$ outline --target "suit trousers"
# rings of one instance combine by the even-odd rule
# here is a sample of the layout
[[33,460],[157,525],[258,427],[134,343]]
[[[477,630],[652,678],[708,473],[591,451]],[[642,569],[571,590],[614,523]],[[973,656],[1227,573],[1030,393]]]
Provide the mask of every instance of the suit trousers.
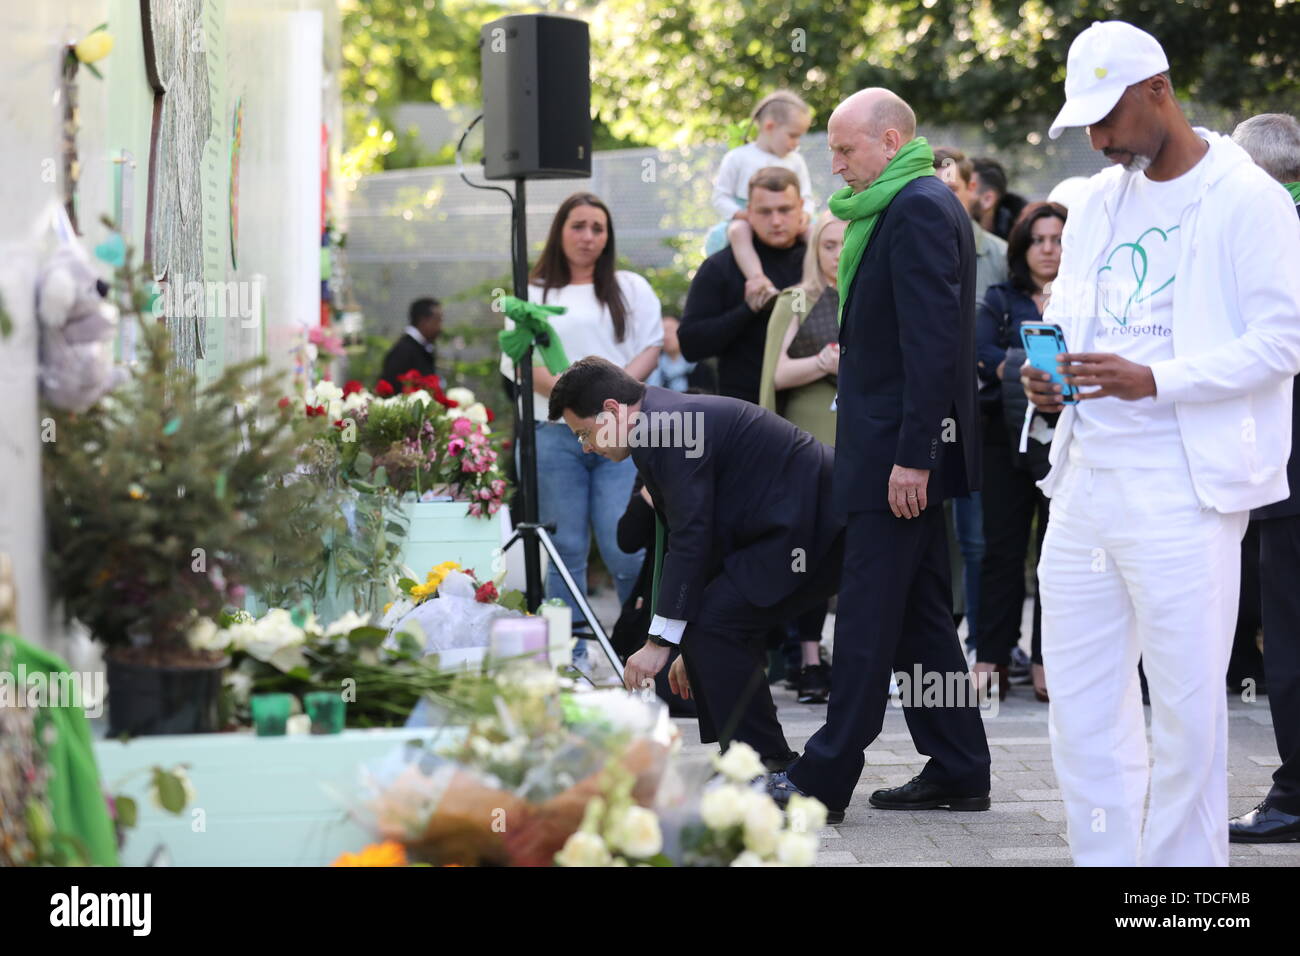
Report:
[[[949,687],[951,675],[960,675],[960,687],[969,687],[967,663],[953,622],[946,526],[943,506],[934,501],[917,519],[901,519],[884,510],[849,514],[837,614],[830,698],[826,724],[809,740],[803,756],[789,769],[790,781],[834,810],[848,806],[864,765],[864,750],[880,732],[889,701],[890,676],[895,670],[913,678],[918,668],[926,681],[933,676]],[[916,749],[930,758],[920,776],[961,795],[986,794],[990,786],[990,757],[981,717],[973,693],[948,699],[904,701],[904,715]]]
[[[984,432],[982,501],[984,546],[979,587],[984,600],[975,635],[977,661],[1008,666],[1013,648],[1019,645],[1026,587],[1026,565],[1034,517],[1038,519],[1038,545],[1040,553],[1049,515],[1049,501],[1036,486],[1030,471],[1016,468],[1005,428],[999,420],[986,420]],[[1041,663],[1040,598],[1035,594],[1031,661]]]
[[[1249,513],[1223,514],[1200,506],[1185,459],[1158,468],[1094,469],[1069,460],[1054,497],[1038,570],[1041,592],[1044,666],[1051,693],[1049,729],[1053,762],[1065,805],[1070,849],[1076,865],[1227,866],[1228,848],[1226,669],[1237,613],[1241,543]],[[1153,765],[1149,771],[1147,737],[1137,667],[1141,656],[1150,693]],[[1150,806],[1143,829],[1143,805],[1150,784]]]
[[782,762],[793,756],[779,722],[766,675],[768,633],[776,623],[782,626],[819,606],[823,607],[839,587],[844,538],[842,532],[825,556],[808,570],[808,581],[774,606],[761,608],[749,603],[725,571],[714,577],[704,589],[699,610],[686,626],[682,642],[682,652],[697,712],[702,743],[719,742],[724,752],[732,739],[751,745],[763,758]]
[[1286,813],[1300,814],[1300,592],[1295,577],[1300,566],[1300,515],[1264,519],[1257,521],[1260,540],[1260,573],[1264,634],[1264,669],[1275,736],[1282,762],[1273,775],[1273,785],[1267,797],[1269,803]]

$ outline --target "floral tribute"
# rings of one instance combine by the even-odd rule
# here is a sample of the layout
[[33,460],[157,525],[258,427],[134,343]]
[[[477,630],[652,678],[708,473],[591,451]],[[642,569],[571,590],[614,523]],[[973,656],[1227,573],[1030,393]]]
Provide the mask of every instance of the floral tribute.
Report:
[[500,444],[490,428],[496,416],[467,389],[456,387],[444,391],[440,378],[412,371],[400,376],[401,392],[382,380],[372,393],[359,382],[350,381],[341,386],[329,381],[318,382],[298,400],[286,398],[279,401],[282,414],[301,416],[318,422],[320,432],[307,453],[305,469],[325,478],[344,479],[357,490],[377,492],[387,490],[425,500],[449,499],[468,502],[468,514],[480,518],[497,514],[507,493],[507,484],[498,465]]

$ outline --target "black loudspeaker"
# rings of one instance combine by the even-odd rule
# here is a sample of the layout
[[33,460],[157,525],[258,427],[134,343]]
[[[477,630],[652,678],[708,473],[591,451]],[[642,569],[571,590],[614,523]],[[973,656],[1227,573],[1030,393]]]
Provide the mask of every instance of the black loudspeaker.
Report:
[[588,178],[591,174],[590,44],[588,24],[580,19],[549,15],[510,15],[483,25],[480,36],[484,123],[484,162],[486,179]]

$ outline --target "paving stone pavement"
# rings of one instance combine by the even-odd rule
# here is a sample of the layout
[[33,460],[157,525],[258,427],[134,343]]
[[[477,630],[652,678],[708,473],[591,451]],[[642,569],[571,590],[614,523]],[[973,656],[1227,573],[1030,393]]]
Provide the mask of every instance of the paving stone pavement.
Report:
[[[1036,702],[1029,686],[1017,686],[984,723],[992,758],[992,809],[986,812],[956,813],[945,810],[909,812],[876,810],[866,803],[871,790],[906,782],[921,771],[926,759],[913,748],[901,708],[889,706],[881,735],[865,752],[867,763],[842,826],[823,828],[819,866],[1071,866],[1065,833],[1064,810],[1050,760],[1047,719],[1049,705]],[[1250,704],[1234,698],[1229,703],[1229,808],[1233,814],[1251,809],[1268,790],[1277,757],[1266,697]],[[825,719],[825,705],[799,705],[793,692],[774,685],[773,694],[790,746],[799,751]],[[1232,845],[1229,863],[1234,866],[1300,866],[1300,844],[1256,846]],[[679,720],[688,753],[711,753],[715,747],[699,744],[695,721]]]
[[[1047,720],[1049,705],[1035,701],[1031,686],[1015,686],[1005,700],[984,718],[992,760],[992,808],[985,812],[917,811],[881,811],[866,802],[873,789],[905,783],[922,770],[926,759],[915,751],[900,707],[889,706],[881,734],[865,751],[866,765],[842,826],[822,828],[818,866],[1071,866],[1062,801],[1051,762]],[[1233,696],[1229,701],[1229,810],[1233,815],[1253,808],[1268,791],[1273,768],[1279,763],[1266,696],[1249,703]],[[825,720],[826,705],[799,705],[794,692],[773,684],[773,696],[790,746],[798,752]],[[1231,845],[1231,866],[1300,866],[1300,843],[1277,845]],[[695,720],[674,720],[682,730],[685,755],[716,753],[716,745],[701,745]],[[618,611],[605,600],[592,600],[601,620]],[[828,616],[825,635],[833,636],[833,616]]]

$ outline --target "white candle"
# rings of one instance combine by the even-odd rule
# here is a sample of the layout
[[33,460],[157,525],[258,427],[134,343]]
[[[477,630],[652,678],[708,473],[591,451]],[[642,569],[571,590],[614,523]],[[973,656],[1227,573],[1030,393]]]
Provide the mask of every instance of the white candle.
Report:
[[543,605],[540,609],[540,614],[547,621],[548,633],[547,645],[549,656],[549,662],[552,667],[564,666],[571,661],[572,628],[572,613],[569,605]]

